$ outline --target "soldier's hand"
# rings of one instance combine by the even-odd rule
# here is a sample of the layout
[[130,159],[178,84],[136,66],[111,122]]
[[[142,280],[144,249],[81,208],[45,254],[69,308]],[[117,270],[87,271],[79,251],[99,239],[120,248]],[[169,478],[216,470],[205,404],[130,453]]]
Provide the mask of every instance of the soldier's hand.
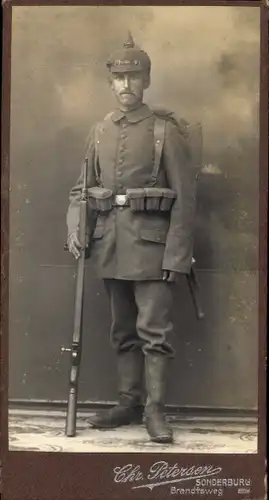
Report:
[[163,270],[163,280],[169,282],[176,282],[178,277],[178,273],[173,271]]
[[71,252],[77,260],[80,256],[80,252],[82,247],[77,234],[76,232],[72,233],[68,236],[68,241],[67,241],[69,252]]

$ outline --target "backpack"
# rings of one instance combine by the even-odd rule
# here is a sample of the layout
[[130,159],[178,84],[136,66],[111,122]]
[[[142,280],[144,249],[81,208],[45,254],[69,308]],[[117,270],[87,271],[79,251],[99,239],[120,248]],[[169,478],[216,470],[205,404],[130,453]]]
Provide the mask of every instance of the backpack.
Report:
[[154,127],[155,155],[155,165],[154,167],[155,171],[154,175],[158,174],[165,134],[165,125],[166,121],[169,121],[177,127],[180,134],[186,141],[189,147],[191,158],[191,166],[196,172],[196,176],[197,178],[202,167],[203,145],[202,126],[200,122],[189,123],[189,122],[182,118],[178,118],[176,114],[164,108],[154,108],[153,111],[156,117]]

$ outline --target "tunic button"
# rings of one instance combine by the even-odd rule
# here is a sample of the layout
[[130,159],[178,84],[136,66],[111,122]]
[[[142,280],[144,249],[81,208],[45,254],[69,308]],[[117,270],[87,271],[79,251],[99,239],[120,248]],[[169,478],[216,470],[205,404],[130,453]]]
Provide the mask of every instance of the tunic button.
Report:
[[122,133],[120,137],[123,139],[125,139],[127,137],[126,134]]
[[120,158],[119,160],[119,164],[123,164],[124,161],[123,158]]

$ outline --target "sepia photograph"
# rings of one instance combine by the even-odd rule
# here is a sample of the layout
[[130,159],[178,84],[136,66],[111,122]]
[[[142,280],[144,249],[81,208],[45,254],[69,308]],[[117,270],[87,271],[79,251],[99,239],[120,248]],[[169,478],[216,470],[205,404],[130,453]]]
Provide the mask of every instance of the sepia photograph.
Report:
[[[231,6],[17,5],[12,8],[11,37],[9,222],[8,445],[11,452],[116,453],[154,454],[151,478],[161,478],[167,466],[162,454],[209,454],[226,454],[258,454],[259,246],[260,48],[260,6]],[[114,468],[114,482],[127,482],[130,473],[141,479],[133,469]],[[203,478],[216,474],[211,468],[193,475]],[[244,481],[238,485],[247,493],[250,484]]]

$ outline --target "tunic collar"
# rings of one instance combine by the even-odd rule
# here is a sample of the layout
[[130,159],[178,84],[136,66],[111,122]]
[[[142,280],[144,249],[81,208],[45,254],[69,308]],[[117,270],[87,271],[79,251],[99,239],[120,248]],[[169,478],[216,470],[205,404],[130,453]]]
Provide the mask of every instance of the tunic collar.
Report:
[[146,104],[142,104],[139,108],[131,111],[125,112],[118,109],[113,112],[111,117],[114,122],[120,121],[123,117],[127,117],[126,118],[129,122],[134,123],[141,121],[147,118],[153,114],[153,113]]

